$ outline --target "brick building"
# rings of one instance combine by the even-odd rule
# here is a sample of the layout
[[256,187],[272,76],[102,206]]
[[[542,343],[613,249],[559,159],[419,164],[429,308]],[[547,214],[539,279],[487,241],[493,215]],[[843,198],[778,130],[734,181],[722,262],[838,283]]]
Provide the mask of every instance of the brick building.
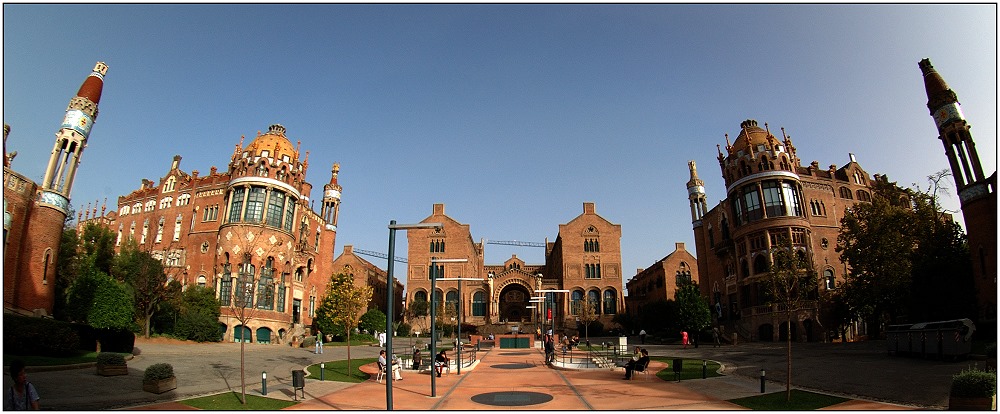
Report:
[[872,179],[851,154],[849,162],[841,168],[833,164],[823,170],[816,160],[803,167],[791,139],[782,129],[783,140],[778,140],[766,127],[761,129],[753,119],[740,124],[741,132],[731,145],[726,134],[726,152],[718,151],[718,159],[726,185],[726,198],[709,210],[706,201],[704,184],[698,177],[695,162],[689,162],[691,180],[687,182],[702,294],[710,300],[713,309],[721,308],[722,318],[714,311],[713,316],[730,332],[736,332],[746,340],[784,340],[790,328],[793,339],[799,341],[821,340],[824,332],[817,319],[818,309],[816,300],[807,304],[790,327],[777,306],[767,305],[761,279],[767,272],[770,259],[769,250],[783,240],[790,240],[794,248],[811,258],[819,278],[819,292],[836,289],[843,280],[847,270],[835,251],[840,221],[846,208],[860,202],[870,202]]
[[626,282],[626,287],[629,294],[625,299],[627,313],[634,316],[640,314],[640,309],[645,305],[660,301],[674,300],[678,285],[688,282],[699,282],[697,259],[686,250],[684,243],[677,242],[675,246],[675,250],[646,269],[638,269],[636,275]]
[[[556,332],[577,332],[577,313],[586,300],[591,302],[597,310],[599,321],[610,328],[613,316],[623,311],[620,238],[621,228],[596,214],[594,203],[583,203],[583,213],[565,224],[561,224],[555,242],[545,242],[545,264],[527,264],[515,255],[500,265],[485,265],[484,260],[484,241],[474,242],[469,227],[447,216],[443,204],[434,204],[432,215],[424,219],[423,223],[443,223],[440,229],[407,229],[408,250],[407,303],[429,299],[431,271],[436,271],[436,278],[477,278],[483,281],[441,281],[435,283],[436,302],[443,299],[449,309],[457,309],[461,299],[464,323],[476,325],[503,325],[504,330],[517,325],[524,331],[533,331],[542,313],[532,312],[530,298],[543,295],[538,290],[565,290],[569,291],[545,293],[554,321],[545,321],[546,326],[554,322]],[[433,259],[467,259],[465,263],[431,263]],[[428,321],[410,321],[415,326],[429,327]],[[460,299],[457,283],[463,283]]]
[[[333,262],[331,267],[333,273],[341,273],[349,275],[353,278],[355,286],[370,286],[374,290],[367,309],[378,309],[385,313],[387,309],[386,303],[387,273],[375,265],[355,253],[352,245],[345,245],[341,254]],[[395,299],[393,305],[396,320],[401,320],[403,309],[403,297],[404,287],[398,280],[394,280],[395,284],[393,291]]]
[[[169,279],[177,280],[185,287],[193,285],[213,287],[222,303],[220,325],[224,340],[266,343],[280,342],[307,332],[331,275],[341,190],[337,180],[339,165],[334,163],[329,183],[324,185],[321,212],[312,211],[310,194],[313,186],[307,180],[308,152],[303,156],[285,135],[285,127],[275,124],[244,147],[242,138],[235,148],[226,171],[211,167],[207,176],[194,169],[189,173],[180,168],[181,156],[174,156],[169,168],[158,181],[143,179],[139,188],[118,198],[117,210],[81,222],[95,221],[110,228],[116,235],[116,249],[129,237],[162,262]],[[256,308],[250,325],[241,330],[235,314],[237,293],[252,291]]]
[[934,120],[949,162],[960,200],[967,233],[977,297],[979,327],[995,337],[997,317],[997,216],[996,172],[986,178],[971,133],[971,126],[964,117],[956,94],[933,67],[927,58],[918,62],[924,79],[925,89],[928,99],[927,106]]
[[40,315],[52,315],[55,296],[55,275],[58,251],[65,220],[71,211],[70,197],[73,181],[91,130],[98,115],[98,107],[103,89],[103,80],[108,68],[103,62],[97,62],[93,70],[70,101],[56,139],[42,182],[38,184],[11,169],[11,161],[17,153],[7,153],[6,144],[11,128],[4,124],[4,284],[3,293],[5,310]]

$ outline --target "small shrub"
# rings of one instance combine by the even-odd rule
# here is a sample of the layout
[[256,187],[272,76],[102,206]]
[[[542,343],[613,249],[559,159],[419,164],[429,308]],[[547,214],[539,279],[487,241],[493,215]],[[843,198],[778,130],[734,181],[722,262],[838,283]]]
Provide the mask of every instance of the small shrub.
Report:
[[174,373],[172,365],[168,363],[157,363],[150,366],[145,370],[143,380],[146,381],[157,381],[167,379],[174,377]]
[[103,365],[122,366],[126,365],[124,354],[113,352],[102,352],[98,354],[96,359],[98,364]]
[[301,347],[306,348],[314,347],[316,342],[316,337],[314,336],[305,336],[303,340],[301,346]]
[[217,342],[220,340],[218,319],[209,315],[193,312],[182,312],[176,326],[175,334],[178,338],[193,340],[199,342]]
[[974,367],[962,371],[953,376],[950,394],[953,397],[991,397],[996,394],[996,371],[992,370],[981,370]]

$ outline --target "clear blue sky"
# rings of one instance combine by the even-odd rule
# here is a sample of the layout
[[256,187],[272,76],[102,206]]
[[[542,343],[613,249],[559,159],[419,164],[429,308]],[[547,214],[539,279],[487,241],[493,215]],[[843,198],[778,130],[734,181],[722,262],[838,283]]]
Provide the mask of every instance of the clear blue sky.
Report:
[[[100,112],[71,195],[75,209],[106,197],[113,209],[118,197],[139,187],[141,178],[158,179],[168,172],[173,154],[182,155],[181,169],[206,174],[212,165],[224,171],[235,144],[278,122],[310,153],[307,179],[315,185],[312,197],[318,201],[333,162],[341,163],[342,204],[337,245],[386,252],[389,221],[416,222],[430,215],[434,203],[446,203],[446,214],[471,226],[473,240],[554,241],[560,225],[582,213],[582,202],[595,202],[598,214],[622,226],[622,260],[626,280],[672,251],[676,241],[694,247],[686,189],[688,160],[696,160],[712,206],[726,196],[715,151],[727,132],[735,140],[740,122],[751,117],[780,135],[781,126],[791,136],[803,163],[844,166],[853,152],[866,171],[885,174],[906,187],[948,166],[926,103],[918,60],[927,57],[958,94],[987,172],[996,171],[997,5],[65,5],[3,4],[3,117],[12,128],[7,150],[19,152],[13,168],[39,182],[66,105],[97,60],[109,64]],[[514,253],[530,263],[543,264],[543,249],[487,245],[486,262],[497,265]],[[942,200],[947,208],[957,210],[959,202],[952,188]],[[396,249],[405,256],[405,236]]]

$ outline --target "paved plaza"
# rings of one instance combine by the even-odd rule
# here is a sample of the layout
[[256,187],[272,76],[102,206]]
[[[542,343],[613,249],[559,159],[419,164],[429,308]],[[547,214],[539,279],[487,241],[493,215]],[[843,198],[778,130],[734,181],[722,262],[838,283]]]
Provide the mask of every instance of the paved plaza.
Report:
[[[624,382],[622,370],[556,370],[543,365],[540,349],[493,349],[479,353],[479,361],[474,368],[436,378],[436,395],[431,397],[430,375],[404,370],[404,381],[394,382],[394,410],[459,409],[594,410],[697,410],[742,409],[726,400],[759,394],[759,373],[762,366],[766,370],[767,392],[784,390],[785,349],[782,343],[750,343],[716,348],[709,346],[684,349],[676,345],[644,345],[653,357],[660,356],[714,360],[723,364],[723,377],[675,382],[663,381],[653,376]],[[29,369],[29,380],[39,389],[43,408],[61,410],[128,409],[184,409],[173,401],[239,389],[240,343],[185,344],[148,342],[138,339],[135,357],[129,361],[129,376],[100,377],[93,366],[73,369],[45,370]],[[886,355],[883,340],[842,344],[793,344],[793,385],[798,388],[846,397],[852,400],[830,409],[946,409],[951,376],[969,365],[996,367],[996,360],[951,362]],[[313,354],[312,350],[278,345],[246,344],[247,394],[261,395],[261,372],[268,372],[268,397],[292,400],[291,372],[317,362],[346,359],[347,347],[327,347],[322,355]],[[372,380],[357,385],[307,378],[304,402],[289,409],[385,410],[385,385]],[[141,379],[144,368],[160,361],[174,365],[178,389],[158,395],[142,391]],[[351,358],[376,358],[379,348],[372,346],[352,346]],[[396,338],[395,347],[405,347],[407,339]],[[362,369],[373,373],[373,364]],[[11,380],[4,375],[5,388]]]

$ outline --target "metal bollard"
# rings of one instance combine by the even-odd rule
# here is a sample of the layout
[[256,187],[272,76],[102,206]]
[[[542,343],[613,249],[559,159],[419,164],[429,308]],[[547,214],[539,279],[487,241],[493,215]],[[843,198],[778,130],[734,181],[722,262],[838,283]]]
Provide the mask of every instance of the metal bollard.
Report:
[[262,371],[262,395],[267,395],[267,378],[266,371]]
[[707,360],[703,360],[703,379],[706,379],[707,377]]
[[765,393],[765,371],[762,367],[760,373],[760,391],[761,393]]
[[320,380],[324,380],[325,363],[322,363],[321,361],[320,369],[321,367],[320,374]]

